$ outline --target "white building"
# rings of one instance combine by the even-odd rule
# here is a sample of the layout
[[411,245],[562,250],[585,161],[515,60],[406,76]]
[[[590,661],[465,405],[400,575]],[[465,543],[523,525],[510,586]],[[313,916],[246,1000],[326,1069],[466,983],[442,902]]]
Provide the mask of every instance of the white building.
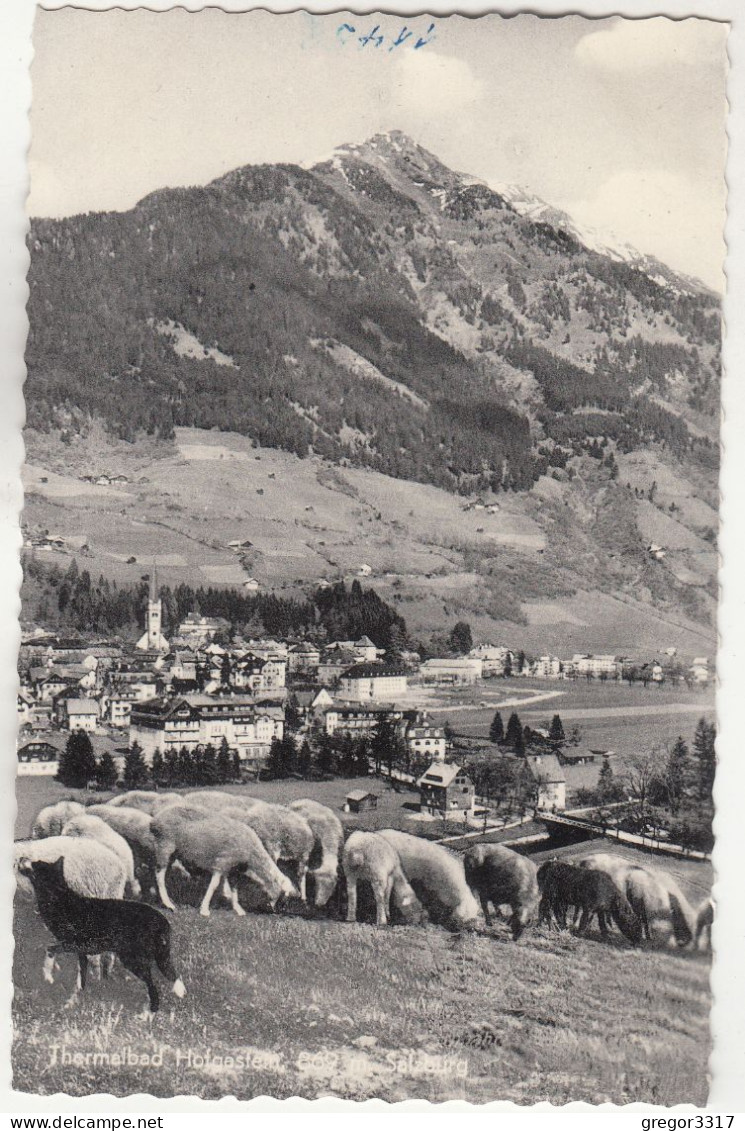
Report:
[[444,762],[446,758],[447,744],[444,729],[436,726],[417,724],[408,727],[405,734],[405,739],[410,755],[414,758],[427,758],[435,762]]
[[99,724],[100,710],[98,702],[92,699],[80,699],[70,698],[62,701],[62,709],[65,717],[67,728],[70,732],[78,730],[88,733],[96,733]]
[[557,656],[545,655],[538,658],[535,662],[532,673],[534,677],[545,679],[559,678],[562,673],[562,662]]
[[206,696],[189,696],[173,701],[159,699],[134,706],[132,710],[129,738],[130,747],[136,742],[141,748],[146,758],[150,760],[157,748],[163,753],[183,747],[191,751],[210,744],[217,748],[226,740],[230,748],[237,750],[241,760],[260,765],[269,754],[272,739],[284,737],[284,711],[280,708],[257,707],[252,700],[236,698],[217,699]]
[[380,664],[355,664],[341,675],[338,698],[355,702],[390,702],[406,695],[408,688],[407,672],[404,668]]
[[423,683],[432,684],[462,686],[472,685],[482,678],[483,668],[483,663],[480,658],[470,656],[461,658],[445,659],[431,659],[422,664],[419,670],[420,676]]
[[602,674],[615,677],[618,672],[618,658],[614,655],[604,654],[600,655],[580,654],[575,654],[572,659],[571,664],[573,668],[578,674],[597,678]]
[[510,665],[513,660],[513,653],[505,647],[482,644],[473,648],[469,653],[469,657],[481,661],[482,665],[482,678],[503,676],[509,660]]

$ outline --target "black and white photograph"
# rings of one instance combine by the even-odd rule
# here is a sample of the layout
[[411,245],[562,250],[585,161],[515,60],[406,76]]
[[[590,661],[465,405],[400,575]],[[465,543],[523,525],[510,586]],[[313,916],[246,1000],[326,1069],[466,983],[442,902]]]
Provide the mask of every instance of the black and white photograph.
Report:
[[710,1084],[715,806],[720,437],[727,158],[727,22],[704,18],[352,13],[108,10],[36,9],[31,67],[25,403],[14,870],[13,1090],[31,1095],[404,1100],[706,1107]]

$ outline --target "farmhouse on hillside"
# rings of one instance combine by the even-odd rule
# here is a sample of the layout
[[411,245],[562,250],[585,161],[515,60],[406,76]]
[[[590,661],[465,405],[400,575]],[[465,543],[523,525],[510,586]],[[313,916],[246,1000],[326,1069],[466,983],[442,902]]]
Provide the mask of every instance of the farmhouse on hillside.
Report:
[[566,808],[566,778],[556,754],[527,754],[525,758],[537,788],[537,795],[536,808],[552,812],[561,811]]
[[420,791],[420,805],[423,812],[441,816],[463,816],[473,812],[475,799],[475,788],[470,778],[457,765],[438,762],[433,762],[417,783]]

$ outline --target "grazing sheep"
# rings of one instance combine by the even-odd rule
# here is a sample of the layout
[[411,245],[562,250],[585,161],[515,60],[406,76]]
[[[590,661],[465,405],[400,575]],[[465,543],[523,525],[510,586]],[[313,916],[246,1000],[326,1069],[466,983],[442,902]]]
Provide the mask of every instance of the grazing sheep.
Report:
[[152,868],[155,861],[156,843],[151,830],[152,818],[142,810],[121,806],[112,806],[108,804],[90,806],[86,812],[101,819],[128,842],[133,853],[136,864]]
[[439,917],[449,925],[458,929],[471,924],[478,918],[478,905],[466,881],[462,859],[442,846],[407,833],[385,828],[379,834],[397,851],[403,871],[427,911]]
[[227,807],[247,808],[256,803],[257,799],[249,797],[242,792],[238,794],[217,790],[199,790],[188,794],[180,800],[187,800],[189,804],[198,804],[213,810],[220,810]]
[[[96,898],[123,899],[127,878],[126,870],[120,858],[108,847],[91,839],[62,836],[54,836],[36,840],[31,839],[16,841],[14,845],[14,866],[17,873],[19,861],[25,858],[32,862],[39,860],[53,863],[59,859],[63,858],[65,881],[71,889],[80,895]],[[19,889],[30,895],[30,889],[26,881],[18,878]]]
[[594,853],[578,861],[582,867],[601,871],[609,875],[626,895],[641,920],[646,938],[652,942],[654,938],[652,927],[655,923],[657,932],[664,923],[663,932],[669,935],[671,930],[679,947],[687,946],[695,936],[695,915],[692,908],[676,883],[668,874],[658,869],[633,864],[609,853]]
[[62,831],[62,836],[81,837],[90,838],[108,847],[118,856],[125,868],[127,877],[127,882],[131,894],[136,897],[141,894],[140,884],[135,876],[133,853],[127,841],[98,816],[87,814],[82,814],[67,822]]
[[[306,900],[306,877],[309,861],[315,842],[315,836],[307,820],[300,814],[281,805],[256,800],[246,809],[239,805],[216,807],[215,815],[224,815],[244,823],[255,831],[269,855],[275,863],[282,862],[292,866],[295,871],[297,884],[302,900]],[[201,798],[201,795],[189,795],[189,800],[196,796]]]
[[342,856],[342,867],[345,875],[347,888],[347,921],[355,923],[357,912],[357,885],[360,880],[370,882],[376,904],[376,924],[383,927],[390,919],[391,896],[395,896],[395,901],[400,910],[407,912],[420,907],[418,899],[403,872],[397,852],[388,842],[374,832],[354,831],[344,845]]
[[320,848],[321,857],[319,865],[311,868],[310,874],[314,877],[315,883],[314,906],[321,908],[328,903],[337,885],[340,852],[344,839],[343,826],[336,814],[329,808],[311,799],[300,799],[291,803],[289,808],[298,813],[307,821],[315,837],[314,854]]
[[170,926],[166,918],[152,907],[130,901],[91,898],[77,894],[65,882],[63,857],[54,862],[31,861],[25,856],[19,863],[19,869],[30,881],[35,891],[40,915],[45,925],[57,941],[48,948],[44,968],[45,980],[52,982],[55,959],[58,954],[73,951],[78,957],[77,993],[85,987],[89,955],[97,956],[105,952],[117,955],[123,965],[147,985],[150,1014],[159,1008],[159,994],[152,976],[152,962],[169,981],[174,995],[184,997],[185,989],[173,966],[170,951]]
[[530,860],[503,845],[476,845],[467,851],[464,857],[465,876],[470,887],[478,894],[487,925],[491,925],[489,902],[496,908],[507,903],[513,911],[509,922],[513,937],[516,941],[527,924],[535,918],[539,899],[536,865]]
[[[190,811],[176,805],[163,811],[152,821],[152,832],[157,844],[157,868],[156,879],[161,902],[170,910],[176,910],[166,890],[165,878],[168,865],[175,855],[184,863],[212,873],[199,913],[208,917],[212,897],[221,880],[225,881],[232,869],[238,869],[264,889],[273,909],[280,895],[290,896],[298,894],[293,884],[278,868],[262,844],[256,832],[243,822],[221,814],[204,814],[200,817],[195,807]],[[232,889],[231,896],[233,909],[240,915],[246,914],[238,900],[237,889]]]
[[73,800],[63,800],[42,809],[37,815],[32,830],[32,837],[38,839],[46,837],[61,835],[63,826],[75,816],[85,811],[85,806]]
[[695,944],[699,949],[703,939],[705,949],[711,950],[712,940],[712,930],[714,914],[714,904],[712,898],[706,898],[697,909],[696,922]]
[[538,868],[538,883],[542,893],[539,912],[540,921],[550,923],[553,914],[560,926],[565,927],[567,909],[571,906],[581,911],[578,933],[584,936],[594,915],[597,914],[601,934],[606,937],[608,933],[607,919],[612,918],[621,932],[634,946],[642,941],[642,924],[625,895],[607,873],[597,870],[584,868],[560,861],[547,861]]
[[136,790],[121,792],[111,799],[106,803],[115,807],[121,807],[137,809],[147,813],[151,816],[153,803],[163,795],[156,791]]
[[151,816],[163,806],[181,800],[183,795],[173,792],[149,791],[131,791],[113,799],[108,803],[121,807],[138,809]]
[[146,878],[148,886],[152,888],[156,883],[156,843],[151,830],[151,817],[141,810],[122,806],[111,806],[107,804],[88,807],[87,813],[100,818],[127,841],[133,853],[136,871]]

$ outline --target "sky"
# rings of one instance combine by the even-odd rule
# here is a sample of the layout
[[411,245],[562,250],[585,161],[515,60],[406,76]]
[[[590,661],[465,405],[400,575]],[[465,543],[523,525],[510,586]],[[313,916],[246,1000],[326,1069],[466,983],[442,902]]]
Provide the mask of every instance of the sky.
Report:
[[97,12],[66,8],[37,12],[34,31],[29,214],[56,217],[91,211],[127,209],[157,187],[202,184],[240,165],[270,162],[308,163],[346,142],[360,142],[377,132],[399,128],[454,168],[496,184],[519,184],[609,238],[625,242],[723,290],[726,133],[726,25],[707,20],[544,18],[532,16],[466,18],[248,13],[124,10]]

